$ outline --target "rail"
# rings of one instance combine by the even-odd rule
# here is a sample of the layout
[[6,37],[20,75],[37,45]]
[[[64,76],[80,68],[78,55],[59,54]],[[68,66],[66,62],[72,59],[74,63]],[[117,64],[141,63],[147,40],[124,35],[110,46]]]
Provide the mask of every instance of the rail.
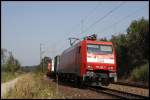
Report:
[[137,83],[133,83],[121,82],[116,82],[111,84],[114,84],[127,86],[130,86],[139,88],[148,89],[149,87],[149,86]]
[[97,92],[108,94],[114,96],[118,98],[125,99],[149,99],[149,97],[135,94],[121,91],[107,88],[103,87],[98,88],[100,87],[88,87],[88,89],[93,90]]
[[[118,98],[125,99],[149,99],[149,96],[144,96],[136,94],[126,92],[112,89],[106,87],[102,87],[96,86],[98,87],[88,86],[87,85],[81,88],[86,89],[87,89],[101,93],[107,94]],[[59,84],[73,86],[71,87],[76,87],[76,85],[70,82],[61,82],[63,81],[59,82]]]

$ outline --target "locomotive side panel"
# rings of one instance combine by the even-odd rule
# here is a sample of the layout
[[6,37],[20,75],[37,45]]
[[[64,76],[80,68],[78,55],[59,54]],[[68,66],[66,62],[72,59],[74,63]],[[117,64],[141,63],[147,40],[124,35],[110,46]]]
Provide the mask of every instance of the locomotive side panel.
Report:
[[80,73],[80,58],[79,45],[78,45],[76,46],[75,46],[71,48],[68,49],[70,50],[65,50],[67,51],[63,53],[60,57],[60,62],[58,70],[58,73],[69,73],[79,75]]
[[86,41],[83,41],[81,45],[81,51],[80,49],[81,54],[80,52],[80,60],[81,58],[80,62],[81,60],[80,69],[80,77],[84,77],[83,76],[86,72],[86,68],[87,64],[86,59],[86,51],[87,53],[86,48]]
[[79,75],[80,77],[80,73],[81,63],[81,53],[82,55],[81,50],[81,46],[78,46],[75,51],[76,52],[75,57],[75,64],[74,68],[75,66],[75,71],[78,77]]

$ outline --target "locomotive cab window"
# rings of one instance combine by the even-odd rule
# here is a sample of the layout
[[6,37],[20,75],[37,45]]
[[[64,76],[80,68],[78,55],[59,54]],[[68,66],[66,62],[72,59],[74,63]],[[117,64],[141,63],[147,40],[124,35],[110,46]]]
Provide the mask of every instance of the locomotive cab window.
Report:
[[104,45],[92,44],[88,44],[87,47],[87,52],[90,53],[95,53],[100,54],[98,53],[103,54],[112,54],[113,50],[112,45]]

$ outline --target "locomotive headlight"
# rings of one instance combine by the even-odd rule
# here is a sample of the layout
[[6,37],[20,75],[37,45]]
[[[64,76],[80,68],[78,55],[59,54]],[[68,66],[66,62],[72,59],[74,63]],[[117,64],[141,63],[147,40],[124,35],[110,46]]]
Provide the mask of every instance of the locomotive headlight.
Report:
[[91,66],[87,66],[88,69],[93,70],[93,67]]
[[101,66],[96,66],[96,68],[99,68]]
[[103,69],[105,67],[101,66],[100,65],[100,69]]
[[113,68],[114,67],[110,67],[111,71]]
[[113,67],[111,66],[108,67],[109,70],[113,70]]
[[88,66],[88,68],[91,68],[93,66]]

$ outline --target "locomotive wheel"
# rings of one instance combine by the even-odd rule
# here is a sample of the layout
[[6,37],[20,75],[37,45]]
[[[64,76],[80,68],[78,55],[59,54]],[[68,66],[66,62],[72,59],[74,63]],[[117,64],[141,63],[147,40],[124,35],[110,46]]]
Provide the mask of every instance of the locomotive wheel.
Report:
[[107,86],[109,85],[109,80],[107,79],[102,79],[102,85]]
[[82,78],[78,77],[77,80],[77,86],[82,89],[84,88],[84,80],[83,82]]

